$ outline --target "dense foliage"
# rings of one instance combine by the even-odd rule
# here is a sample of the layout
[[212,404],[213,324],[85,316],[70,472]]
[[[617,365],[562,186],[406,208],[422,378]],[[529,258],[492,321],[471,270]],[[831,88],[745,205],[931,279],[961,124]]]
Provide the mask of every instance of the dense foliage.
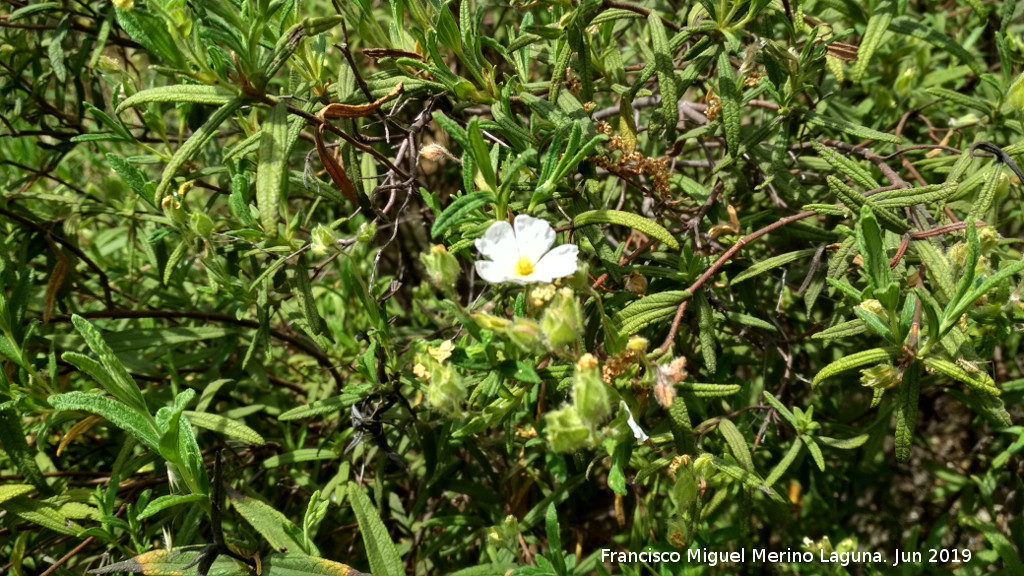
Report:
[[[1024,388],[1022,276],[1024,116],[1024,24],[1016,1],[699,0],[695,2],[356,0],[2,0],[0,21],[0,574],[79,574],[117,562],[113,570],[199,574],[372,574],[551,575],[581,574],[892,573],[1024,574],[1021,398]],[[552,283],[482,282],[481,236],[506,220],[520,237],[553,226],[559,246],[578,246],[578,269],[548,270]],[[882,552],[886,563],[677,564],[601,562],[601,550],[638,551],[737,550]],[[892,569],[894,549],[925,551],[924,559]],[[514,274],[543,274],[528,260]]]

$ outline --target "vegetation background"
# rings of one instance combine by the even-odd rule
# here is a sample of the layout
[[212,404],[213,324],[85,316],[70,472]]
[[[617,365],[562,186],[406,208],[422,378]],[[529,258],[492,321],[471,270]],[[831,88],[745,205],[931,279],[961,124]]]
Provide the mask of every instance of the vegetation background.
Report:
[[[1024,204],[1017,160],[1024,151],[1023,21],[1017,1],[789,0],[614,1],[355,0],[2,0],[0,15],[0,574],[79,574],[101,567],[152,574],[516,574],[1024,574],[1021,292]],[[580,250],[580,270],[554,287],[484,284],[476,278],[474,241],[493,223],[522,213],[543,219]],[[835,551],[947,550],[941,557],[892,569],[879,564],[676,565],[600,563],[600,549],[637,550],[748,549]]]

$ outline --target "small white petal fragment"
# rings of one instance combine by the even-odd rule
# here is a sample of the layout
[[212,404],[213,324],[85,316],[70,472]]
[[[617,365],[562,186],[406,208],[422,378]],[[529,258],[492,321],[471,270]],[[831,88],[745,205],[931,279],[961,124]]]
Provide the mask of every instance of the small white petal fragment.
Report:
[[627,423],[631,429],[636,440],[640,443],[646,442],[649,438],[649,437],[640,427],[633,416],[625,402],[621,402],[621,407],[626,411],[628,416]]
[[578,247],[570,243],[551,249],[557,234],[546,221],[519,214],[514,221],[514,226],[504,221],[495,222],[475,244],[481,255],[489,260],[476,261],[476,270],[482,279],[491,284],[510,283],[521,285],[535,283],[545,283],[574,274],[578,266]]

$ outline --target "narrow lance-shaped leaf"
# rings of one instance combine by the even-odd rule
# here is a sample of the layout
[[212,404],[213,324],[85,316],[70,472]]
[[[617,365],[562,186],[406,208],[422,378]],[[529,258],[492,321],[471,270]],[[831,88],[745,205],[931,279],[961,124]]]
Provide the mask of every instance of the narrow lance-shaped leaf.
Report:
[[914,429],[917,418],[920,387],[921,366],[918,362],[914,362],[905,370],[902,381],[898,390],[896,416],[896,430],[895,435],[896,457],[898,461],[905,462],[909,461]]
[[874,7],[858,51],[857,60],[851,71],[851,78],[854,83],[859,83],[867,70],[873,55],[881,44],[884,35],[894,17],[896,6],[891,0],[883,0]]
[[222,106],[227,104],[237,97],[234,93],[220,86],[192,85],[180,85],[162,86],[140,91],[122,101],[115,109],[115,113],[119,114],[128,108],[137,107],[152,103],[180,103],[214,105]]
[[[35,460],[35,450],[29,447],[19,414],[11,405],[6,406],[0,406],[0,445],[15,467],[22,476],[44,495],[48,496],[53,494],[51,487],[46,482],[41,470]],[[8,497],[12,498],[20,494],[13,494]],[[4,499],[0,495],[0,502]],[[31,485],[28,491],[32,491]]]
[[725,132],[726,142],[729,153],[735,157],[738,153],[740,144],[740,128],[741,122],[740,95],[736,83],[735,72],[730,64],[728,51],[724,49],[719,53],[718,64],[718,75],[719,97],[721,108],[721,116]]
[[824,380],[834,375],[853,369],[872,364],[891,361],[893,352],[887,349],[881,348],[875,348],[854,353],[846,356],[836,361],[829,364],[816,374],[812,382],[812,387],[816,387]]
[[143,396],[138,386],[128,371],[106,343],[98,330],[85,319],[75,314],[72,318],[72,323],[85,340],[92,352],[97,355],[110,377],[109,379],[100,380],[101,384],[108,386],[107,392],[116,397],[128,407],[138,412],[143,419],[151,420],[150,412]]
[[49,404],[58,410],[77,410],[98,414],[123,430],[131,434],[143,444],[156,453],[160,453],[159,444],[159,435],[153,422],[144,418],[137,412],[120,402],[109,398],[76,391],[52,396],[48,400]]
[[211,115],[203,125],[197,130],[190,137],[174,154],[165,167],[154,197],[154,203],[159,205],[171,186],[180,169],[201,149],[215,136],[220,125],[227,121],[244,102],[243,98],[235,98],[225,104]]
[[658,79],[658,86],[661,92],[661,108],[665,123],[666,137],[668,141],[674,140],[676,125],[678,121],[678,96],[675,81],[674,66],[671,49],[660,15],[655,10],[648,15],[648,27],[650,32],[652,46],[655,56],[655,68]]
[[348,496],[360,528],[359,532],[363,539],[372,574],[400,574],[404,573],[403,563],[393,542],[376,509],[368,498],[358,485],[352,484],[349,489]]
[[574,227],[581,227],[592,224],[613,224],[625,226],[632,228],[664,243],[674,250],[678,250],[680,247],[678,242],[669,231],[653,221],[636,214],[617,210],[593,210],[577,215],[573,220]]
[[287,110],[284,103],[280,103],[271,110],[263,125],[259,153],[256,182],[257,205],[260,211],[261,223],[267,237],[276,237],[281,204],[287,193],[287,160],[289,151],[287,147],[287,135],[288,131]]
[[755,471],[749,448],[743,435],[733,422],[726,418],[721,418],[718,423],[718,431],[722,434],[726,441],[732,454],[743,469],[751,472]]
[[302,551],[309,555],[319,556],[315,547],[306,548],[301,530],[280,512],[264,502],[235,492],[229,494],[230,503],[248,523],[276,550]]

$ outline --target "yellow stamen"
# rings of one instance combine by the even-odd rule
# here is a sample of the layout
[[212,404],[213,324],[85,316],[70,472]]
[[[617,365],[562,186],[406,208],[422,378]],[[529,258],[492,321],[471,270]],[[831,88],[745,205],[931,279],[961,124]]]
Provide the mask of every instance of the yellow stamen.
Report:
[[517,275],[522,276],[528,276],[534,273],[534,265],[530,259],[525,257],[521,257],[518,261],[515,269]]

